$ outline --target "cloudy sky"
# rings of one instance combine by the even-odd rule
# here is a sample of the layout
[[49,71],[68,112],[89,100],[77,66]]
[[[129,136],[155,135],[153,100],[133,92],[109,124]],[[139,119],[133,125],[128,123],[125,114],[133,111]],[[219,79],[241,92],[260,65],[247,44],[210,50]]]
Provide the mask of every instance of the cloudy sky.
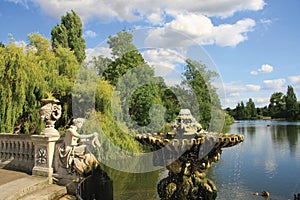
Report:
[[122,29],[132,30],[137,47],[142,51],[145,58],[150,64],[156,66],[156,73],[165,76],[169,84],[174,84],[182,71],[180,67],[187,57],[203,62],[211,69],[219,73],[220,78],[214,80],[214,85],[220,89],[223,107],[234,107],[239,102],[252,98],[257,106],[267,105],[271,94],[280,91],[285,93],[288,85],[293,85],[299,101],[300,97],[300,11],[300,0],[217,0],[133,0],[129,1],[119,0],[21,0],[1,0],[0,5],[0,41],[7,45],[10,33],[18,43],[28,43],[27,34],[37,32],[50,39],[51,28],[59,23],[61,16],[72,9],[83,19],[84,36],[87,44],[87,58],[100,54],[109,55],[105,42],[109,35],[114,35]]

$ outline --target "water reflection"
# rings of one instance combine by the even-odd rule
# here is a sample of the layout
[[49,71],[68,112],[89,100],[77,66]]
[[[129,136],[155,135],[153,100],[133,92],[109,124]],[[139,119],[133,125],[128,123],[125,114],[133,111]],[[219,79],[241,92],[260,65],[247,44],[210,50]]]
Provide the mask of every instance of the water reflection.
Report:
[[291,124],[287,124],[289,125],[281,125],[273,126],[272,129],[272,139],[275,145],[277,145],[281,147],[281,148],[285,148],[286,146],[287,143],[289,147],[290,156],[294,157],[296,156],[296,151],[298,143],[299,126],[297,125]]
[[113,185],[114,199],[119,200],[159,200],[157,193],[156,186],[158,182],[164,175],[164,171],[162,170],[155,171],[146,173],[130,173],[119,171],[115,169],[110,168],[104,165],[103,168],[107,173],[113,181]]
[[[256,196],[251,195],[251,193],[266,190],[270,192],[272,199],[292,199],[294,194],[300,192],[300,148],[299,144],[300,122],[268,121],[261,120],[259,121],[240,121],[232,125],[229,132],[234,133],[240,133],[245,135],[245,141],[241,146],[227,150],[223,154],[221,162],[217,163],[213,169],[213,179],[217,180],[217,184],[220,190],[218,199],[228,199],[229,197],[235,199],[257,199]],[[228,175],[236,171],[235,177]]]

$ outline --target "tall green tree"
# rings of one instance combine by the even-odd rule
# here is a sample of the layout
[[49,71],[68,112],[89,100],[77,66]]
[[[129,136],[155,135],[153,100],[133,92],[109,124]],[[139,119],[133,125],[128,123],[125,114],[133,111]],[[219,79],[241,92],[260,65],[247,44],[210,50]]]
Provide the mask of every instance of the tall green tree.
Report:
[[270,98],[270,102],[268,107],[270,115],[273,118],[284,118],[285,116],[285,97],[283,93],[281,92],[276,92],[272,94]]
[[246,118],[249,119],[256,119],[257,117],[257,111],[255,105],[255,104],[252,99],[253,98],[249,98],[249,100],[246,104]]
[[70,50],[74,51],[74,53],[76,57],[78,62],[81,63],[83,62],[86,56],[85,53],[86,44],[85,43],[85,39],[83,38],[82,23],[82,22],[79,16],[72,10],[71,12],[67,12],[67,14],[61,18],[61,24],[56,26],[52,28],[51,34],[52,38],[51,39],[53,48],[56,49],[57,46],[60,46],[64,48],[70,48]]
[[292,86],[288,86],[287,92],[285,100],[286,100],[286,114],[287,118],[291,120],[295,120],[297,117],[297,99]]
[[[113,85],[117,84],[119,78],[125,74],[130,70],[138,66],[143,66],[145,63],[145,61],[141,54],[138,51],[133,43],[133,36],[128,31],[122,30],[124,31],[118,32],[116,36],[109,36],[108,43],[112,53],[113,58],[112,62],[109,58],[98,57],[98,60],[97,60],[100,71],[99,73],[104,75],[102,76]],[[106,68],[102,74],[103,68]]]
[[[189,59],[186,60],[187,65],[185,66],[185,70],[183,74],[185,79],[182,83],[184,87],[190,87],[192,92],[194,93],[197,99],[197,103],[199,107],[199,112],[195,115],[202,124],[204,128],[209,128],[209,125],[213,125],[214,126],[220,124],[223,126],[223,122],[221,123],[217,121],[211,123],[212,113],[214,116],[213,120],[217,119],[222,112],[220,112],[221,108],[221,104],[215,89],[212,85],[212,80],[217,77],[217,73],[209,70],[207,70],[206,66],[200,62]],[[219,129],[211,127],[210,128],[215,129]]]
[[234,117],[235,119],[240,120],[245,120],[246,118],[246,112],[245,107],[243,101],[241,101],[241,102],[237,104],[236,109],[235,107],[236,113],[235,111],[236,115]]
[[108,41],[109,47],[112,51],[111,55],[112,53],[113,58],[122,57],[125,53],[137,50],[134,44],[133,43],[133,35],[127,31],[125,30],[121,30],[123,31],[118,32],[116,36],[109,36],[109,40]]

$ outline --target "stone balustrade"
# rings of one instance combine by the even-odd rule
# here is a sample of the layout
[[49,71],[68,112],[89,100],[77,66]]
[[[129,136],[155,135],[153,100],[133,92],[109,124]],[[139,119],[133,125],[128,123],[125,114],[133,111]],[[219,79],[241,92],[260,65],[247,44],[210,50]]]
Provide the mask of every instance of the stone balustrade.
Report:
[[3,168],[7,169],[11,169],[28,173],[31,173],[31,171],[34,165],[34,144],[32,140],[31,135],[27,135],[23,134],[22,135],[10,134],[0,134],[0,166]]
[[56,169],[55,160],[57,160],[56,146],[61,144],[62,138],[59,136],[32,135],[22,134],[8,134],[0,133],[0,168],[12,170],[25,172],[29,174],[39,175],[49,177],[49,182],[52,182],[52,176]]

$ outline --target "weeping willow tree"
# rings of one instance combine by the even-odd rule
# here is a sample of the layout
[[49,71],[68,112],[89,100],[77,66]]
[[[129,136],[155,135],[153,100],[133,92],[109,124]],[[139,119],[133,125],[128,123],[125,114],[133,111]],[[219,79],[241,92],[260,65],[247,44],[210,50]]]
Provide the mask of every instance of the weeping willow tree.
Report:
[[28,36],[30,43],[25,47],[19,47],[15,45],[13,41],[5,47],[0,48],[0,124],[0,132],[39,133],[43,125],[42,125],[39,114],[39,110],[41,106],[41,99],[46,97],[46,93],[51,93],[56,98],[60,100],[65,111],[61,121],[57,125],[64,124],[71,119],[70,110],[71,94],[74,80],[76,76],[79,65],[72,51],[59,47],[54,52],[51,48],[50,41],[40,35],[35,33]]

